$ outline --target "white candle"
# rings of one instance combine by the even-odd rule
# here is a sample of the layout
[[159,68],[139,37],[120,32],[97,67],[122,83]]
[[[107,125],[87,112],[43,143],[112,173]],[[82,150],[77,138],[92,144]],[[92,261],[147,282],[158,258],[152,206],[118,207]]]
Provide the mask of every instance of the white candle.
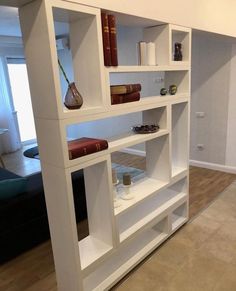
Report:
[[147,65],[156,65],[156,58],[155,43],[151,42],[150,42],[148,43],[147,44]]
[[140,64],[142,66],[147,65],[147,59],[146,44],[147,46],[146,42],[141,41],[141,43],[140,41],[138,45],[139,55],[139,66]]

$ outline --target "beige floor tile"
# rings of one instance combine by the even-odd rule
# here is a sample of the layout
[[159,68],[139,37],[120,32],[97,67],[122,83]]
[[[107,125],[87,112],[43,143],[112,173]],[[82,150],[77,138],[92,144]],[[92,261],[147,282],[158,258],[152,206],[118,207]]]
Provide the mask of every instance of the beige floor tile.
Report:
[[211,207],[212,207],[218,210],[220,215],[221,211],[224,215],[225,212],[231,216],[230,218],[235,217],[236,207],[236,203],[235,205],[236,199],[232,197],[230,197],[226,198],[226,196],[222,196],[222,197],[218,199],[213,203]]
[[173,240],[176,240],[175,241],[183,244],[189,248],[191,248],[195,250],[200,248],[204,243],[206,241],[207,241],[212,234],[217,231],[217,227],[220,227],[221,224],[215,224],[210,227],[210,223],[209,222],[209,227],[207,229],[205,225],[200,225],[200,223],[196,222],[194,223],[190,223],[181,229],[178,233],[174,235]]
[[211,219],[216,221],[220,223],[223,223],[227,221],[231,220],[234,215],[234,212],[230,210],[231,211],[226,210],[225,208],[223,211],[221,207],[215,207],[211,206],[205,210],[201,215],[209,219]]
[[166,290],[171,291],[212,291],[225,269],[225,263],[213,257],[212,258],[201,256],[199,252],[196,252],[194,256],[187,262],[181,270],[166,287]]
[[185,260],[186,260],[193,255],[194,250],[192,247],[185,244],[178,240],[173,237],[162,246],[158,249],[154,256],[154,259],[164,265],[170,266],[174,266],[176,270],[181,267],[183,266]]
[[236,241],[236,219],[231,219],[233,220],[230,220],[221,225],[221,226],[217,232],[224,237],[232,241]]
[[122,290],[148,291],[146,290],[165,291],[166,287],[176,273],[174,268],[164,265],[152,258],[152,259],[146,262],[138,268],[138,270],[133,273],[130,277],[118,286],[117,286],[112,290],[124,291]]
[[214,219],[205,217],[204,216],[200,214],[200,215],[196,217],[196,218],[191,221],[190,220],[191,225],[195,225],[200,227],[207,231],[208,232],[212,234],[217,230],[219,229],[222,224],[223,223],[219,222]]
[[199,250],[199,252],[207,257],[212,257],[212,256],[227,263],[231,263],[236,262],[236,241],[228,238],[221,234],[220,230],[210,238]]
[[214,289],[214,291],[235,291],[236,289],[236,275],[235,277],[236,271],[236,266],[234,265],[229,265],[226,269],[220,280],[217,283]]
[[225,201],[232,202],[233,199],[235,202],[236,196],[236,183],[232,183],[219,197],[218,199],[224,199]]

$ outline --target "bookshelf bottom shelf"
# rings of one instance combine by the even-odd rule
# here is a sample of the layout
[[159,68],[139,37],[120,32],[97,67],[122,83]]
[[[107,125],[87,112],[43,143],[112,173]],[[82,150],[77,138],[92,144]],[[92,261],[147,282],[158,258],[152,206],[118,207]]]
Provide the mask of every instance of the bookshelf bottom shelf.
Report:
[[173,167],[172,170],[172,178],[175,178],[183,173],[187,171],[187,167]]
[[168,220],[166,216],[164,219],[151,228],[146,230],[138,235],[137,239],[134,241],[132,241],[128,244],[124,244],[112,257],[107,260],[99,267],[92,273],[84,279],[84,290],[88,291],[95,290],[107,290],[113,285],[117,282],[126,274],[136,265],[142,260],[158,246],[168,237],[167,224]]
[[178,229],[181,225],[187,221],[187,218],[186,217],[182,217],[174,214],[172,214],[172,231],[174,231]]
[[102,257],[112,249],[112,246],[107,244],[102,241],[91,236],[89,236],[78,242],[80,243],[79,244],[79,249],[81,261],[81,269],[84,270],[92,264]]

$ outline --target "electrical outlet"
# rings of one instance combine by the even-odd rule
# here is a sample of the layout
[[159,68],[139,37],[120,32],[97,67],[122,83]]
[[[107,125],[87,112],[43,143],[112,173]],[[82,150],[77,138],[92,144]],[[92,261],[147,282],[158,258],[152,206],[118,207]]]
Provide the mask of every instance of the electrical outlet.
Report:
[[196,117],[199,118],[204,118],[205,116],[205,112],[196,112]]
[[197,149],[200,151],[204,150],[204,144],[197,144]]

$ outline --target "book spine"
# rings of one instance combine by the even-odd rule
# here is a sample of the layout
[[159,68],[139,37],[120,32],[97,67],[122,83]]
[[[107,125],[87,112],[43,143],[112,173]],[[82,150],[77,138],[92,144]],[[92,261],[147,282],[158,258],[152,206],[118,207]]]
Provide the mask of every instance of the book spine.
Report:
[[126,94],[115,94],[111,95],[111,103],[112,105],[125,103],[139,101],[140,99],[140,93],[138,92],[132,92],[134,93]]
[[115,86],[117,85],[110,86],[111,92],[111,94],[125,94],[135,92],[141,91],[141,84],[127,84],[125,85],[119,85]]
[[69,149],[69,158],[70,160],[84,156],[90,154],[104,150],[108,148],[108,142],[105,140],[101,140],[103,141],[98,141],[95,143],[82,146],[83,145],[78,145],[78,147],[71,149]]
[[111,57],[110,40],[109,30],[108,19],[108,15],[105,13],[101,13],[102,27],[103,46],[104,60],[104,65],[107,66],[111,66]]
[[115,16],[113,15],[108,15],[109,31],[110,39],[111,57],[111,65],[114,66],[118,66],[117,46],[117,38],[116,23]]

